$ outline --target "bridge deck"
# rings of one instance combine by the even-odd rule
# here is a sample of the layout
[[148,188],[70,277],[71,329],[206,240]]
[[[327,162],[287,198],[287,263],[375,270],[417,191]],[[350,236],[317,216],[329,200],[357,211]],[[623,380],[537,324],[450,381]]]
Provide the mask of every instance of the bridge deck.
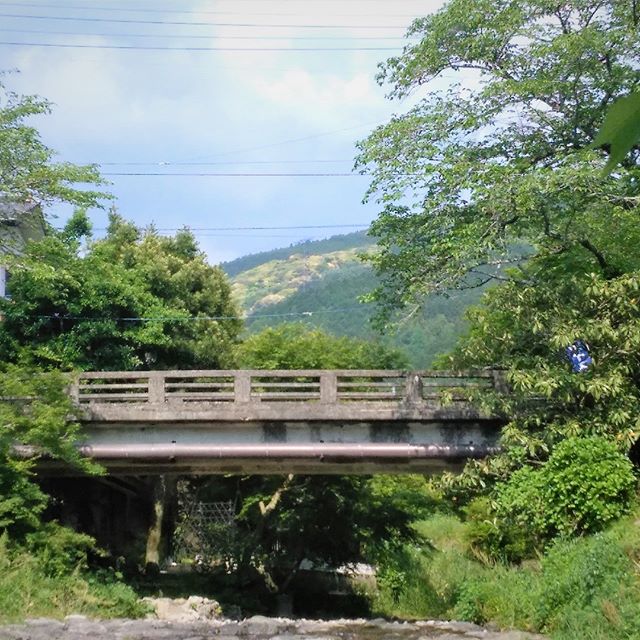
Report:
[[111,473],[152,473],[175,472],[219,473],[370,473],[374,471],[425,471],[458,464],[468,457],[483,457],[496,450],[500,421],[479,411],[470,401],[470,394],[501,388],[501,377],[494,371],[452,372],[412,372],[381,370],[246,370],[228,371],[208,371],[94,372],[81,374],[71,390],[75,402],[82,408],[85,437],[83,451],[105,464]]

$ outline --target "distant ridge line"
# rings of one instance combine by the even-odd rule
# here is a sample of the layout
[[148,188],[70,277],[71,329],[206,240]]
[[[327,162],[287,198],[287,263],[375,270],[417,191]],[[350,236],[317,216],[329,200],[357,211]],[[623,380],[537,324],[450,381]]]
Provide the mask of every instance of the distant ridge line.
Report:
[[337,234],[325,239],[317,240],[308,240],[292,244],[287,247],[283,247],[267,251],[258,252],[244,256],[231,261],[220,263],[221,268],[232,278],[243,272],[274,260],[283,260],[292,255],[300,254],[307,255],[315,255],[328,253],[336,251],[362,247],[363,249],[374,244],[374,239],[368,236],[365,229],[346,234]]

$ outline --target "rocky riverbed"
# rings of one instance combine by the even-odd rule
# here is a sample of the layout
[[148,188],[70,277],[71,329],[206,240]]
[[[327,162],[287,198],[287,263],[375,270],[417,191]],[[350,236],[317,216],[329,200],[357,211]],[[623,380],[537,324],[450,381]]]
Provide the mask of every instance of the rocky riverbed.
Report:
[[27,620],[23,623],[0,627],[0,640],[204,640],[212,638],[219,640],[243,640],[247,638],[264,640],[431,640],[543,640],[543,636],[517,631],[496,631],[465,622],[420,621],[416,622],[391,622],[384,620],[311,620],[254,616],[240,621],[221,617],[219,604],[212,600],[193,596],[182,600],[159,598],[147,599],[147,604],[156,612],[141,620],[92,620],[80,615],[69,616],[62,620],[43,618]]
[[543,636],[516,631],[494,631],[468,623],[435,621],[403,622],[391,622],[383,620],[347,619],[327,621],[262,617],[256,616],[239,621],[217,618],[212,620],[178,621],[154,619],[94,621],[81,616],[70,616],[63,620],[39,619],[28,620],[23,624],[0,627],[0,640],[242,640],[248,638],[259,640],[463,640],[543,640]]
[[516,631],[501,631],[484,628],[470,623],[442,621],[393,622],[380,619],[347,619],[317,620],[256,616],[236,620],[223,617],[220,605],[214,601],[197,595],[184,599],[158,598],[143,598],[150,611],[147,619],[127,620],[122,619],[104,620],[92,620],[80,615],[71,615],[63,620],[33,619],[17,624],[0,627],[0,640],[242,640],[248,638],[259,640],[475,640],[544,640],[544,636]]

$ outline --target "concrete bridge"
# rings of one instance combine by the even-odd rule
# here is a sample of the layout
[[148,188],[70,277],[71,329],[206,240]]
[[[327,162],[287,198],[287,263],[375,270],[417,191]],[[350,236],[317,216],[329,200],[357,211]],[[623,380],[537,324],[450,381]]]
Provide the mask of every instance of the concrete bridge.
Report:
[[429,472],[445,468],[458,468],[466,459],[484,457],[496,451],[501,420],[482,413],[469,399],[474,394],[503,389],[500,373],[488,370],[459,372],[433,371],[411,372],[384,370],[214,370],[206,371],[97,372],[81,374],[70,390],[82,413],[84,439],[81,446],[84,453],[106,466],[109,475],[206,474],[249,474],[320,473],[324,474]]

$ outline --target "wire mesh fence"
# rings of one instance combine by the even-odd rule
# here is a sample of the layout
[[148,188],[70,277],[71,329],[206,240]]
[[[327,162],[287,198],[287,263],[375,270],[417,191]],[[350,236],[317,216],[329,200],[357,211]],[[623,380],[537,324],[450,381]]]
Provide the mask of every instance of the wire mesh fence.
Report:
[[173,556],[177,562],[193,563],[199,565],[208,565],[225,559],[229,552],[235,538],[236,529],[235,516],[235,506],[233,501],[215,502],[203,502],[195,500],[183,506],[174,535],[174,545]]

